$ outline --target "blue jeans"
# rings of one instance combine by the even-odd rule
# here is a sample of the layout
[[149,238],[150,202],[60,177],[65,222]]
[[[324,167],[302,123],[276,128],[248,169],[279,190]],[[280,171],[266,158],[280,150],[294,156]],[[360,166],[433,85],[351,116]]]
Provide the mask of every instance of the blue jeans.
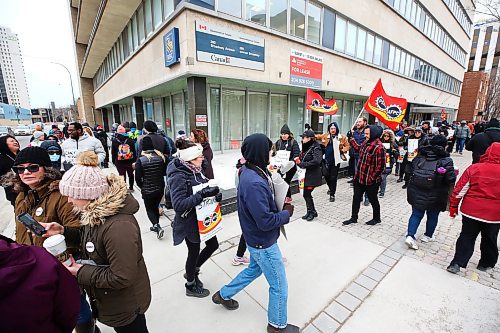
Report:
[[77,321],[77,325],[81,325],[85,324],[91,320],[92,320],[92,315],[90,306],[88,302],[87,301],[85,293],[81,295],[80,304],[80,312]]
[[466,139],[467,138],[457,138],[456,141],[456,150],[461,153],[462,152],[463,152],[464,147]]
[[415,239],[415,235],[422,219],[425,213],[427,214],[427,218],[425,235],[431,238],[433,235],[438,223],[438,218],[440,211],[420,210],[412,207],[412,213],[409,219],[408,229],[407,236],[410,236]]
[[[384,172],[381,176],[382,178],[381,184],[380,185],[380,189],[379,193],[381,194],[385,194],[386,187],[387,183],[387,178],[388,174]],[[366,192],[365,195],[366,197]]]
[[223,299],[228,300],[238,293],[256,279],[263,273],[269,285],[268,321],[271,325],[279,328],[283,328],[287,326],[287,311],[288,285],[285,270],[281,253],[277,243],[266,249],[258,249],[248,246],[250,254],[250,264],[234,279],[227,285],[221,288],[220,294]]

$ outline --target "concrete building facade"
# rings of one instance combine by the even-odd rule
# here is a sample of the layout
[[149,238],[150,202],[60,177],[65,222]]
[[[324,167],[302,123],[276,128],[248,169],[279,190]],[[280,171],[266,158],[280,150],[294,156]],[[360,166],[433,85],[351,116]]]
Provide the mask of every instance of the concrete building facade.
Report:
[[0,26],[0,99],[6,101],[5,103],[11,104],[17,107],[30,108],[30,103],[27,84],[24,67],[21,50],[17,34],[13,33],[9,28]]
[[[380,77],[388,94],[405,97],[409,103],[408,118],[414,122],[439,119],[443,108],[451,119],[455,117],[470,39],[471,18],[465,9],[474,6],[473,1],[443,0],[354,0],[347,2],[339,0],[316,1],[304,0],[180,1],[176,0],[94,1],[79,2],[71,0],[70,5],[75,35],[75,46],[81,80],[83,113],[86,121],[102,123],[108,126],[114,122],[135,121],[140,128],[145,119],[153,119],[172,137],[180,129],[188,131],[196,127],[207,131],[214,150],[238,149],[245,135],[261,131],[276,140],[281,127],[286,122],[297,136],[302,132],[305,123],[310,123],[317,132],[324,131],[330,121],[337,121],[343,133],[349,130]],[[340,110],[335,116],[323,116],[305,109],[305,94],[308,87],[336,100]]]

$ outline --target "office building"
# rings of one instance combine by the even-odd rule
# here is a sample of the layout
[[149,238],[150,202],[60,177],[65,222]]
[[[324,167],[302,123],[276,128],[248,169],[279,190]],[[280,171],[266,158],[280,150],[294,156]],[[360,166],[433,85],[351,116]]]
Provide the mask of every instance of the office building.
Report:
[[[244,136],[257,132],[265,133],[274,140],[278,138],[281,126],[286,122],[297,136],[302,132],[305,123],[310,123],[317,132],[324,131],[330,121],[336,121],[344,134],[351,127],[380,77],[388,94],[405,97],[409,104],[407,118],[412,123],[424,120],[439,120],[443,109],[450,119],[455,118],[470,40],[471,16],[465,9],[475,5],[471,0],[239,0],[203,0],[85,1],[69,0],[73,25],[85,121],[103,123],[108,127],[114,122],[135,121],[140,128],[145,119],[153,119],[172,137],[180,130],[200,128],[208,132],[213,149],[220,151],[238,149]],[[340,111],[332,116],[323,116],[305,109],[306,88],[311,88],[328,98],[335,97]]]

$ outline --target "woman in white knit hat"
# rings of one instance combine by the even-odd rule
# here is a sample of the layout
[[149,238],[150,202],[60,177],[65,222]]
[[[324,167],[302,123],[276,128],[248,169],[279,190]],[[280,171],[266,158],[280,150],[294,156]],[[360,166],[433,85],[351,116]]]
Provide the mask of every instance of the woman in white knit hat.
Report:
[[64,233],[67,242],[81,244],[82,257],[84,264],[73,262],[68,269],[77,279],[79,284],[85,289],[91,301],[91,305],[99,321],[114,328],[116,332],[147,333],[145,314],[151,300],[151,292],[148,274],[142,253],[142,244],[140,228],[134,215],[139,209],[138,201],[127,191],[127,186],[122,177],[112,174],[106,177],[98,166],[98,156],[93,152],[81,152],[77,158],[77,164],[65,173],[60,183],[60,190],[80,213],[81,231],[76,233],[64,232],[64,228],[56,223],[45,224],[47,236]]
[[218,241],[216,236],[205,242],[205,247],[200,253],[200,245],[201,241],[198,226],[198,222],[196,212],[196,206],[200,204],[204,198],[216,196],[219,203],[222,197],[217,186],[208,186],[193,194],[193,187],[208,182],[208,179],[202,174],[202,164],[204,159],[202,146],[182,139],[178,139],[175,144],[178,149],[178,157],[168,164],[167,171],[168,183],[170,191],[171,201],[175,212],[175,216],[173,224],[173,235],[174,245],[178,245],[185,241],[188,248],[188,254],[185,267],[186,271],[184,276],[188,282],[185,285],[187,296],[200,298],[206,297],[210,294],[209,290],[203,288],[203,284],[198,277],[201,267],[218,248]]

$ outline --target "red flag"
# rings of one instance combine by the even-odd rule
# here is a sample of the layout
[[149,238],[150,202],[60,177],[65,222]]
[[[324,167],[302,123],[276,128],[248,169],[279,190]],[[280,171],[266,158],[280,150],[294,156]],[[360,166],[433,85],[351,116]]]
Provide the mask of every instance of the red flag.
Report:
[[322,97],[319,94],[308,88],[307,90],[306,105],[307,109],[325,114],[326,115],[333,115],[337,113],[338,109],[335,99],[332,99],[328,101],[324,101]]
[[441,119],[442,121],[446,121],[447,119],[447,114],[444,109],[445,108],[442,108],[441,113]]
[[386,94],[383,88],[381,80],[379,79],[372,93],[364,106],[365,110],[379,119],[383,123],[392,129],[395,130],[397,126],[401,123],[405,115],[407,106],[407,100],[402,98],[393,97]]

